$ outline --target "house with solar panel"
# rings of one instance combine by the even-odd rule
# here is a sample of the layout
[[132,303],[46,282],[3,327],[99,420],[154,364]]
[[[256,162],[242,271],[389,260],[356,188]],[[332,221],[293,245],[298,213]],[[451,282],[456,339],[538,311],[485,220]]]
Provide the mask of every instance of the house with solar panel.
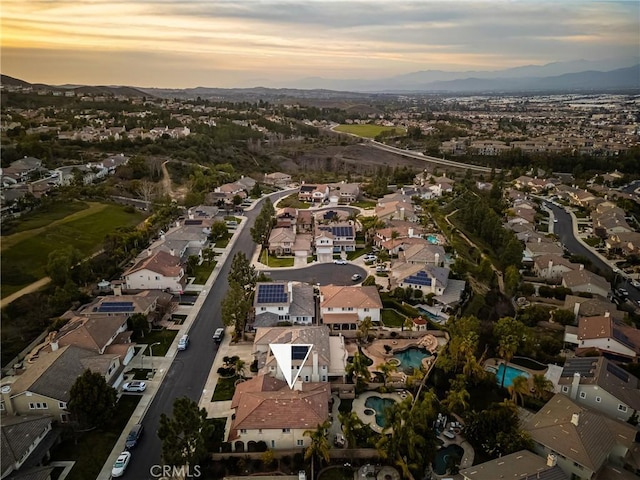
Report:
[[294,282],[266,282],[256,284],[254,299],[254,316],[252,324],[253,328],[276,326],[285,322],[295,325],[312,325],[315,321],[315,299],[313,286],[306,284]]
[[622,421],[627,421],[634,412],[640,411],[640,384],[638,378],[604,357],[576,357],[567,359],[558,382],[559,390],[573,401]]
[[163,290],[175,293],[179,293],[183,292],[187,281],[186,275],[179,257],[173,255],[164,251],[158,251],[139,261],[132,267],[123,274],[127,290]]
[[449,268],[438,267],[431,265],[409,264],[401,269],[395,269],[393,273],[396,278],[397,286],[404,288],[411,287],[422,291],[424,295],[431,294],[438,296],[443,294],[447,287],[449,279]]
[[324,184],[308,184],[304,183],[299,187],[298,198],[300,201],[312,203],[321,203],[328,199],[329,193],[329,189],[328,185]]
[[331,245],[334,253],[347,252],[355,251],[356,247],[356,230],[355,225],[351,222],[347,223],[343,223],[326,225],[317,225],[316,230],[316,249],[318,244],[318,240],[327,239],[327,238],[331,239]]
[[565,328],[564,342],[576,345],[576,355],[583,355],[590,352],[595,352],[613,359],[624,361],[635,361],[640,353],[640,330],[628,326],[616,320],[610,316],[608,311],[602,316],[579,317],[577,329]]

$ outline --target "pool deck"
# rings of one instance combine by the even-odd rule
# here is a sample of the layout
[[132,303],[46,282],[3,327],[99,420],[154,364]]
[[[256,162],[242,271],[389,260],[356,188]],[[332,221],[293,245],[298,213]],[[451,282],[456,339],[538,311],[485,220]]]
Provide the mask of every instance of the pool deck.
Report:
[[[383,364],[393,357],[395,353],[405,350],[412,347],[419,348],[424,348],[432,354],[436,352],[439,346],[438,339],[429,333],[419,338],[413,339],[385,339],[375,340],[370,344],[362,348],[363,352],[374,362],[369,366],[369,370],[372,374],[379,371],[378,365]],[[391,353],[386,353],[384,346],[388,345],[392,347]],[[423,359],[423,366],[427,366]]]
[[[509,362],[507,365],[509,367],[520,370],[528,374],[529,376],[527,379],[530,389],[533,389],[533,376],[539,374],[544,375],[547,371],[547,369],[543,370],[533,370],[529,368],[521,366],[521,365]],[[484,369],[493,373],[497,374],[499,367],[505,363],[502,359],[496,358],[490,358],[485,361],[483,365]]]
[[370,397],[376,397],[392,399],[398,403],[404,399],[399,393],[380,393],[373,391],[365,392],[353,400],[352,407],[352,411],[356,412],[356,413],[365,425],[369,425],[376,433],[383,433],[383,428],[376,424],[375,415],[368,415],[364,413],[365,409],[370,408],[365,406],[366,400]]

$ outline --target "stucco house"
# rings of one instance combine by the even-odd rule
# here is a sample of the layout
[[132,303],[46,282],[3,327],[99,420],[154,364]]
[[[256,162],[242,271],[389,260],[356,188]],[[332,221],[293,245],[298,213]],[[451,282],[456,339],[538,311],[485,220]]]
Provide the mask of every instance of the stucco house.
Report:
[[[354,223],[337,223],[339,224],[321,225],[316,225],[316,249],[318,245],[318,240],[322,240],[323,235],[327,238],[331,238],[331,244],[333,248],[333,253],[356,251],[356,229]],[[321,248],[329,245],[321,244]],[[331,236],[326,235],[327,233]]]
[[254,298],[254,315],[253,328],[275,326],[280,322],[289,322],[296,325],[311,325],[315,319],[315,299],[313,286],[306,284],[290,282],[266,282],[268,283],[257,283]]
[[443,294],[448,285],[449,269],[432,265],[425,265],[417,264],[415,265],[409,265],[401,269],[394,269],[393,273],[397,286],[404,288],[410,287],[422,291],[424,295],[432,294],[439,296]]
[[265,174],[264,177],[263,182],[268,185],[272,185],[280,188],[284,188],[288,186],[292,181],[291,175],[280,172],[273,172],[275,173]]
[[179,257],[170,254],[164,251],[159,251],[141,260],[123,274],[123,278],[126,284],[127,290],[142,290],[153,289],[169,291],[175,293],[179,293],[183,292],[186,281],[186,276]]
[[268,249],[270,254],[279,256],[286,255],[293,255],[293,249],[296,239],[296,235],[294,230],[290,228],[275,228],[271,230],[268,243]]
[[50,478],[53,467],[36,467],[49,459],[49,450],[58,441],[60,432],[53,429],[53,415],[25,415],[21,416],[3,415],[0,436],[0,445],[1,463],[0,478],[31,479]]
[[572,401],[622,421],[628,421],[634,412],[640,411],[640,384],[638,378],[604,357],[576,357],[567,359],[558,383],[559,391],[568,396]]
[[376,286],[345,286],[327,285],[320,287],[320,307],[322,323],[329,326],[334,330],[355,330],[361,321],[368,316],[374,322],[380,322],[381,318],[382,301]]
[[569,480],[569,478],[557,465],[557,461],[552,457],[543,458],[527,450],[522,450],[461,470],[459,472],[462,476],[463,480],[487,480],[506,479],[529,480]]
[[577,330],[573,336],[567,328],[564,338],[565,342],[577,345],[576,353],[598,352],[627,361],[636,359],[640,351],[640,331],[614,320],[607,311],[603,316],[579,317]]
[[561,275],[562,279],[562,286],[571,289],[574,293],[577,292],[589,293],[602,296],[603,297],[607,297],[610,291],[610,283],[604,278],[585,269],[581,264],[579,269],[566,272]]
[[580,265],[573,263],[561,256],[557,255],[541,255],[535,257],[533,263],[533,272],[537,277],[550,280],[560,279],[563,273],[575,270],[580,268]]
[[234,412],[228,437],[228,441],[232,443],[234,452],[255,451],[252,447],[262,440],[271,450],[286,449],[300,449],[310,446],[311,438],[304,435],[304,431],[315,429],[329,417],[330,384],[325,382],[296,383],[295,388],[291,390],[285,381],[265,374],[261,374],[237,386],[230,406]]

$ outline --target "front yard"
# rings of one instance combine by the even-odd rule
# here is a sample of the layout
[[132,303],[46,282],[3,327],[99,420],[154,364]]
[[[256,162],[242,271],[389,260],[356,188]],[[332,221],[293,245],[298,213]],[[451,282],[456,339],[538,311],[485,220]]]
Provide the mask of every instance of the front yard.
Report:
[[235,383],[238,379],[238,376],[234,375],[233,377],[227,378],[219,378],[214,391],[211,401],[227,401],[232,399],[235,392]]
[[117,404],[115,413],[109,425],[102,430],[94,430],[85,433],[74,439],[70,430],[66,439],[52,451],[52,461],[74,461],[75,463],[68,476],[67,480],[80,480],[93,479],[97,477],[142,396],[136,395],[123,395]]
[[[144,337],[135,337],[135,342],[150,345],[158,342],[161,344],[153,346],[153,356],[164,356],[167,352],[178,332],[177,330],[170,330],[164,329],[162,330],[153,330],[150,332],[145,332]],[[149,355],[150,353],[148,348],[144,355]]]
[[197,265],[194,270],[193,274],[195,277],[194,284],[200,285],[205,284],[211,274],[217,263],[218,262],[214,260],[207,264],[207,262],[203,262],[201,265]]
[[277,268],[282,267],[292,267],[294,264],[294,257],[276,257],[268,254],[268,250],[263,250],[263,251],[260,257],[260,262],[269,267]]

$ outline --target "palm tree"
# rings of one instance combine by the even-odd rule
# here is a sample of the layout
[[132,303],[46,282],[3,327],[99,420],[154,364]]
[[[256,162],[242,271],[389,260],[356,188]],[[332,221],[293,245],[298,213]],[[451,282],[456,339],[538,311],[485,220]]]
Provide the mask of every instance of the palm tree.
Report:
[[338,418],[342,426],[342,430],[344,434],[347,441],[348,447],[352,449],[356,447],[357,443],[356,436],[361,430],[364,426],[364,424],[360,418],[355,412],[351,411],[351,412],[340,413]]
[[370,375],[368,367],[366,363],[364,355],[363,355],[358,352],[356,352],[353,357],[351,362],[346,365],[346,374],[350,376],[353,375],[354,377],[354,381],[357,383],[361,381],[367,384],[370,380]]
[[465,411],[469,406],[468,402],[470,398],[470,395],[466,388],[462,388],[454,389],[450,389],[447,394],[446,398],[442,400],[442,404],[452,412],[459,413]]
[[543,399],[549,392],[553,391],[553,382],[548,379],[542,374],[535,374],[532,378],[534,394],[535,398],[539,399]]
[[411,332],[414,326],[413,319],[406,317],[402,325],[402,330],[403,332],[406,328],[409,332]]
[[330,460],[329,450],[330,452],[330,445],[327,436],[331,424],[329,420],[326,421],[318,425],[316,430],[306,430],[302,435],[307,436],[311,439],[311,443],[305,451],[304,460],[311,460],[311,480],[315,480],[314,471],[316,457],[320,458],[321,462],[323,460],[328,463]]
[[512,385],[508,387],[508,389],[511,395],[511,400],[517,404],[519,399],[524,405],[524,396],[529,392],[529,388],[528,379],[523,376],[516,376],[512,381]]
[[507,365],[516,353],[522,339],[526,327],[521,322],[510,317],[504,317],[499,319],[494,328],[494,335],[499,338],[498,351],[499,356],[504,360],[503,372],[500,386],[504,387]]
[[386,387],[391,374],[397,370],[397,366],[396,365],[385,362],[386,363],[379,364],[376,368],[383,374],[384,380],[384,386]]
[[359,325],[358,330],[358,336],[364,344],[366,343],[370,332],[374,327],[372,320],[370,316],[366,316]]
[[237,376],[242,377],[244,377],[244,375],[246,367],[246,362],[238,358],[235,362],[234,366],[235,370]]

